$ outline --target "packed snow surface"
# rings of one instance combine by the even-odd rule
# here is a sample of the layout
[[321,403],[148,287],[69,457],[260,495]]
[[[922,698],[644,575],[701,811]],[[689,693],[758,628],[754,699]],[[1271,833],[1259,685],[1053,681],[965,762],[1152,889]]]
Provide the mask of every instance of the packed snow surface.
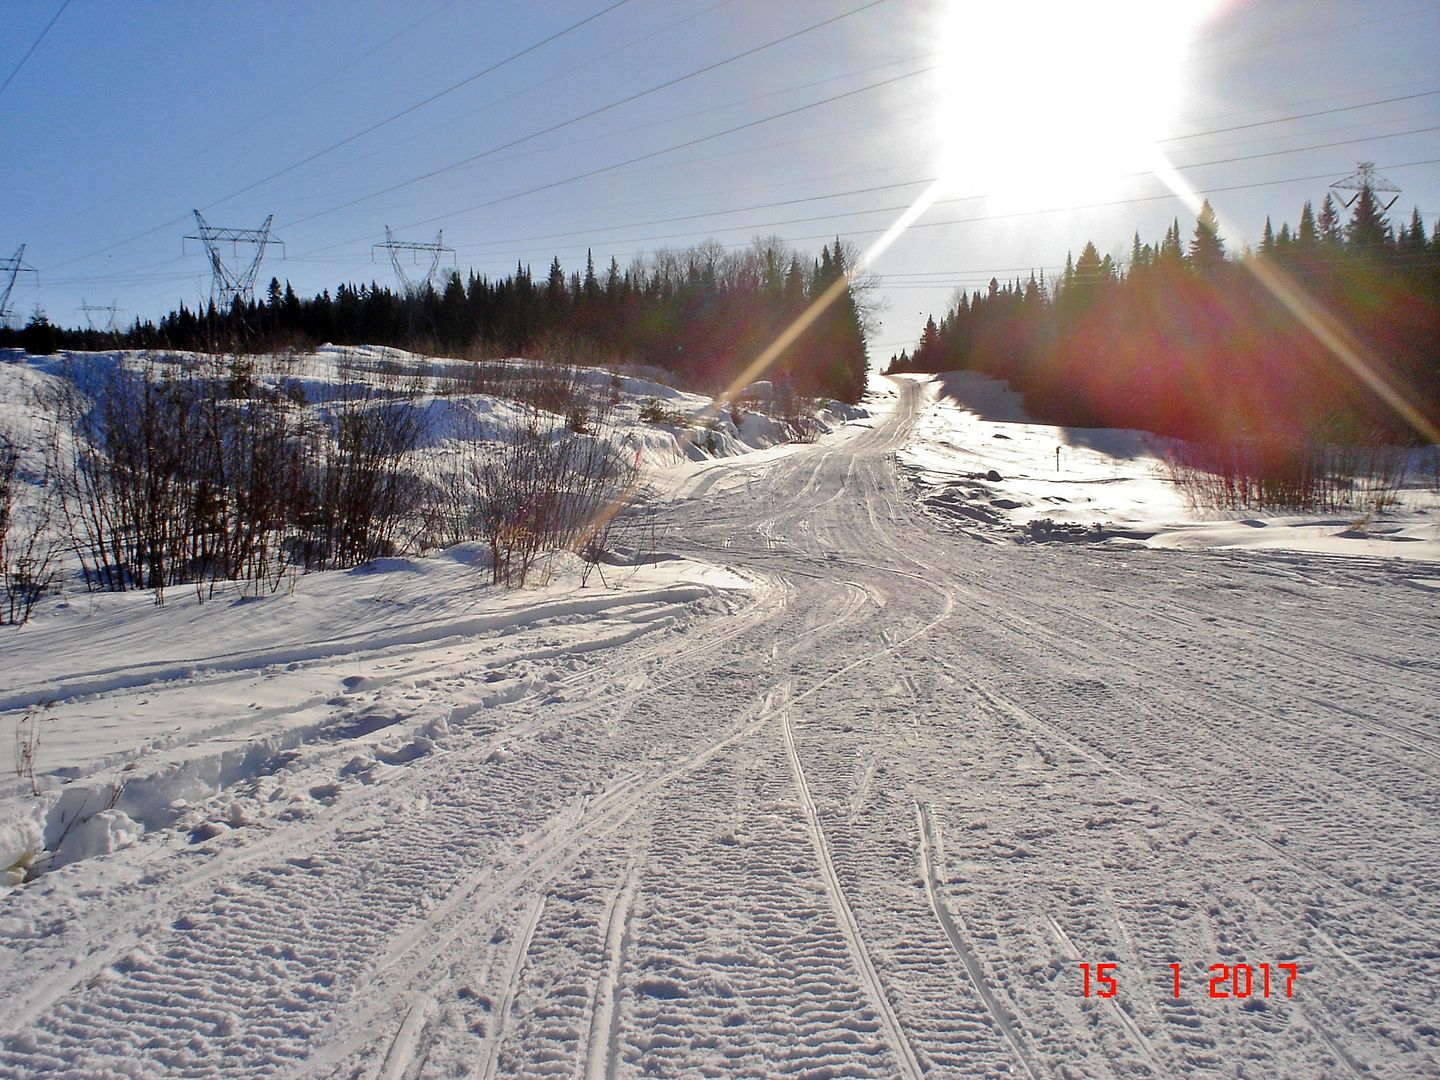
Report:
[[[560,556],[543,589],[494,591],[470,548],[312,577],[259,601],[76,595],[1,641],[0,717],[12,730],[39,717],[38,798],[20,777],[0,787],[0,860],[49,860],[0,898],[0,1074],[251,1076],[1416,1076],[1440,1074],[1440,640],[1434,563],[1354,545],[1351,554],[1207,547],[1153,550],[1155,520],[1198,533],[1123,432],[1076,440],[904,378],[884,384],[862,417],[815,442],[720,457],[672,454],[654,555],[580,587],[577,567]],[[1069,519],[1115,525],[1099,543],[1013,543],[1025,521],[1123,487]],[[1060,474],[1042,475],[1059,444]]]

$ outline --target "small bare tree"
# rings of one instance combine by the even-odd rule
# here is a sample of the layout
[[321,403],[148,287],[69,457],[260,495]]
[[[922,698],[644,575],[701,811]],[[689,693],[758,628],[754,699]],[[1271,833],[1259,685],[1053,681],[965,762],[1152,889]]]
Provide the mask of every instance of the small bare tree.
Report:
[[20,449],[6,433],[0,431],[0,624],[21,625],[27,622],[40,599],[51,589],[58,574],[57,541],[52,528],[55,503],[48,467],[32,491],[33,497],[21,504]]

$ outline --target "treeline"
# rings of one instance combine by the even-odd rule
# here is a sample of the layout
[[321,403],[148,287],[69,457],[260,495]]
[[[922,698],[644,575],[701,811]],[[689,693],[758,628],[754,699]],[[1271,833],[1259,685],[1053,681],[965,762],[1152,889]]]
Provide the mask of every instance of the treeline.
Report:
[[[588,257],[584,270],[567,272],[556,257],[542,280],[521,264],[505,278],[453,274],[440,284],[405,293],[377,284],[344,284],[307,299],[273,278],[264,296],[225,311],[178,308],[156,323],[140,322],[121,334],[60,330],[37,316],[24,330],[0,332],[0,342],[47,354],[57,348],[175,349],[255,353],[332,343],[344,345],[389,345],[423,353],[482,358],[521,355],[584,363],[615,361],[652,364],[670,372],[684,385],[714,391],[728,384],[823,292],[846,274],[852,256],[838,240],[808,261],[774,238],[733,253],[714,240],[686,250],[657,252],[622,269],[614,258],[602,270]],[[855,290],[847,286],[813,326],[782,354],[767,375],[801,394],[855,402],[864,390],[867,363],[863,319]]]
[[1427,238],[1418,210],[1398,229],[1387,220],[1372,188],[1365,186],[1351,207],[1348,222],[1328,193],[1318,214],[1307,200],[1295,225],[1265,223],[1261,247],[1231,257],[1207,201],[1187,242],[1177,219],[1158,243],[1143,242],[1136,232],[1125,268],[1090,242],[1055,281],[991,281],[987,292],[962,295],[938,323],[928,320],[915,354],[892,357],[889,371],[976,370],[1012,381],[1038,419],[1071,426],[1133,427],[1193,440],[1226,443],[1258,437],[1294,444],[1318,440],[1334,443],[1416,438],[1416,433],[1374,389],[1374,383],[1340,360],[1321,338],[1347,340],[1373,376],[1400,394],[1421,416],[1440,417],[1440,226]]

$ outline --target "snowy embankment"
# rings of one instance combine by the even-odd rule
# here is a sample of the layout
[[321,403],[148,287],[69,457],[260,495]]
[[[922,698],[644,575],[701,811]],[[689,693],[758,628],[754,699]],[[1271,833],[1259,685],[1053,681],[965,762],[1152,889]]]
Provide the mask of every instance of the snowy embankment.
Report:
[[917,425],[915,438],[898,457],[911,475],[927,508],[972,536],[994,538],[1034,535],[1169,548],[1243,548],[1440,561],[1440,495],[1434,447],[1411,451],[1401,488],[1390,505],[1341,513],[1226,512],[1194,507],[1174,480],[1166,459],[1176,444],[1143,431],[1066,428],[1034,423],[1008,384],[973,372],[949,372],[923,381],[934,403]]
[[[657,372],[580,369],[576,381],[609,398],[617,421],[608,433],[655,483],[640,500],[650,508],[611,534],[613,550],[595,567],[564,551],[542,558],[529,587],[515,592],[491,584],[487,546],[465,542],[434,553],[375,560],[352,570],[287,575],[268,585],[233,583],[202,603],[207,587],[171,588],[160,607],[148,591],[89,592],[71,564],[25,627],[0,627],[4,674],[0,681],[0,722],[14,739],[15,767],[0,784],[0,888],[127,845],[148,831],[167,829],[175,843],[202,840],[245,825],[302,818],[350,785],[373,783],[387,771],[434,752],[457,715],[456,689],[465,683],[465,716],[529,695],[562,700],[567,681],[593,654],[688,622],[704,611],[733,607],[756,579],[665,553],[666,535],[653,527],[655,493],[674,487],[665,470],[685,472],[703,462],[776,446],[793,434],[755,396],[733,411],[655,380]],[[355,371],[402,372],[426,381],[416,404],[424,426],[413,457],[415,468],[461,454],[463,436],[504,442],[525,419],[524,410],[500,394],[465,392],[474,364],[427,360],[392,350],[324,348],[309,356],[261,358],[259,375],[323,411]],[[41,358],[11,353],[0,364],[0,426],[22,449],[22,511],[44,473],[40,400],[64,380],[93,385],[111,368],[150,360],[131,353]],[[167,353],[159,364],[192,365],[206,358]],[[819,418],[826,429],[847,408],[834,402]],[[498,365],[524,371],[531,363],[514,359]]]

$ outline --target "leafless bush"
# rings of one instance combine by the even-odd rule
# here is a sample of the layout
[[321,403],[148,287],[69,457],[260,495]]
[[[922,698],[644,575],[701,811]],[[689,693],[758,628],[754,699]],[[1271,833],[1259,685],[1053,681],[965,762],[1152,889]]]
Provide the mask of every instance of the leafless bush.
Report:
[[422,419],[416,407],[425,379],[391,367],[370,378],[360,378],[353,367],[344,366],[339,397],[328,405],[326,429],[318,442],[312,442],[307,474],[299,491],[301,523],[306,526],[302,546],[306,567],[349,567],[400,550],[401,531],[416,524],[423,485],[405,466],[422,433]]
[[489,547],[493,582],[514,587],[526,585],[541,554],[568,547],[592,561],[604,547],[617,509],[622,505],[638,470],[634,450],[619,443],[616,428],[617,395],[574,369],[544,364],[495,364],[486,373],[487,392],[518,405],[518,414],[493,427],[463,402],[452,407],[452,452],[432,464],[427,477],[426,535],[441,544],[479,539]]
[[449,365],[437,383],[436,394],[441,397],[451,397],[463,395],[477,395],[493,393],[495,385],[495,369],[500,365],[484,360],[467,360]]
[[516,587],[525,585],[537,556],[546,551],[578,544],[593,548],[597,535],[622,503],[635,475],[635,466],[623,449],[615,445],[603,425],[599,434],[578,434],[560,417],[532,405],[506,438],[491,447],[477,463],[474,475],[479,532],[490,548],[493,581]]
[[55,476],[72,542],[89,585],[107,590],[152,589],[159,603],[170,586],[192,582],[202,599],[224,581],[245,581],[274,591],[295,564],[307,569],[347,567],[395,550],[416,519],[417,484],[404,466],[421,433],[421,418],[415,405],[425,380],[381,363],[371,374],[346,366],[335,396],[313,411],[298,382],[270,387],[258,380],[253,360],[221,359],[200,363],[161,363],[151,358],[134,367],[119,365],[99,376],[75,371],[51,403],[57,426],[75,437],[54,442]]
[[1333,444],[1316,441],[1288,442],[1277,439],[1235,439],[1225,442],[1181,443],[1165,458],[1169,475],[1193,509],[1328,511],[1351,510],[1382,510],[1396,502],[1408,468],[1404,450],[1379,444]]
[[40,599],[52,588],[58,573],[56,558],[58,552],[57,541],[52,529],[55,501],[49,475],[42,476],[33,497],[20,506],[20,449],[8,435],[0,431],[0,625],[23,625],[29,618]]

